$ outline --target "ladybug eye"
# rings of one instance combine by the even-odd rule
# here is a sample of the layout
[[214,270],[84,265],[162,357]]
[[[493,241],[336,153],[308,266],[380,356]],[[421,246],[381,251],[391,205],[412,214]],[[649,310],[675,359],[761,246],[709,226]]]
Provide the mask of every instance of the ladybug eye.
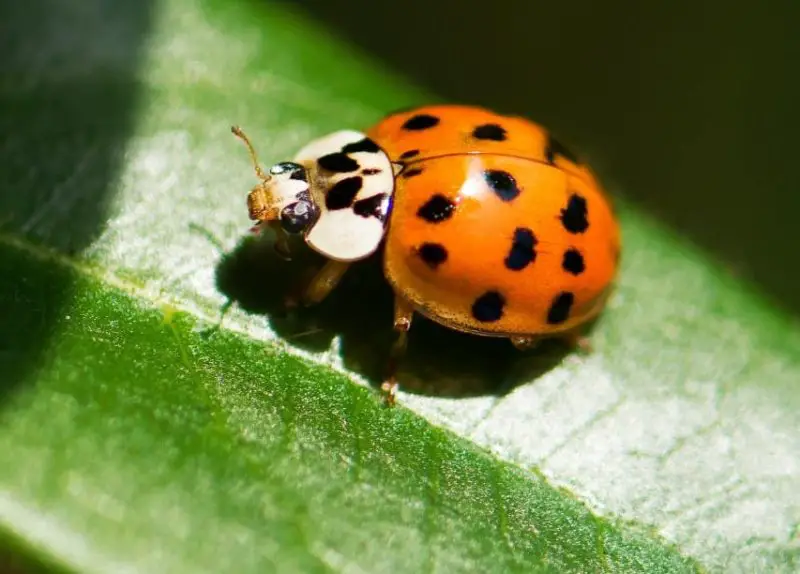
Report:
[[315,220],[318,213],[317,209],[310,201],[300,200],[285,206],[281,212],[280,220],[282,228],[289,233],[295,234],[303,231]]
[[[279,175],[294,171],[305,172],[304,168],[300,165],[296,163],[292,162],[281,162],[274,165],[270,168],[270,174],[275,175]],[[294,174],[291,176],[294,177]]]

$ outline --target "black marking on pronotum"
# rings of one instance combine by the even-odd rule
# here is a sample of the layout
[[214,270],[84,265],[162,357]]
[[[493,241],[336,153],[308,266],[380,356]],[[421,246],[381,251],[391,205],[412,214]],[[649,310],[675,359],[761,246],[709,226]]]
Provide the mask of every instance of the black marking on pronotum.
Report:
[[364,139],[351,143],[345,145],[341,151],[346,154],[361,152],[372,153],[377,153],[381,151],[381,149],[374,141],[369,138],[364,138]]
[[336,152],[322,156],[317,161],[318,165],[323,169],[331,172],[342,173],[346,173],[355,171],[359,169],[359,165],[357,161],[345,154],[340,152]]
[[327,210],[333,210],[344,209],[350,207],[363,184],[363,179],[359,176],[353,176],[341,180],[331,187],[326,196],[325,200]]

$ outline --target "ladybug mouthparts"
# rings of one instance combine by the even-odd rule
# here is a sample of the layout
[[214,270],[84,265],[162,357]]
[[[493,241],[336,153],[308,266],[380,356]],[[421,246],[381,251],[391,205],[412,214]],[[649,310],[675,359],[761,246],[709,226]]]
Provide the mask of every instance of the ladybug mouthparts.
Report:
[[274,212],[274,202],[270,194],[264,185],[258,185],[247,195],[247,203],[250,219],[254,221],[263,221],[276,218],[274,216],[269,218],[270,211]]

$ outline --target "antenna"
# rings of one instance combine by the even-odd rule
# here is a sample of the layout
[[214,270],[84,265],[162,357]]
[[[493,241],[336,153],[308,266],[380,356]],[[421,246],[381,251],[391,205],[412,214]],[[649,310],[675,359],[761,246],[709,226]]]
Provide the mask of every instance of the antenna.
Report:
[[259,178],[265,181],[269,181],[270,176],[264,173],[259,164],[255,150],[246,134],[237,126],[232,126],[231,129],[232,133],[242,140],[247,147],[256,173]]

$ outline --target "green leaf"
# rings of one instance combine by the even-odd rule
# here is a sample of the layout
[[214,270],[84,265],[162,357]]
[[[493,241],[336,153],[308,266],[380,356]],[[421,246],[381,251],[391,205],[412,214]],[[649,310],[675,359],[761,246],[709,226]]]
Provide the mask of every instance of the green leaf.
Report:
[[[531,355],[518,355],[502,343],[454,334],[424,322],[414,325],[400,408],[383,409],[373,389],[388,349],[391,300],[375,265],[352,274],[324,305],[293,317],[280,316],[281,296],[303,268],[278,262],[264,242],[242,239],[248,223],[243,197],[255,181],[245,151],[228,130],[235,122],[248,131],[265,163],[286,158],[310,138],[341,127],[365,127],[393,108],[436,99],[379,69],[378,64],[281,4],[183,0],[119,4],[103,0],[3,4],[0,14],[11,49],[0,82],[0,126],[5,134],[0,215],[0,367],[0,535],[5,546],[47,567],[83,572],[140,571],[418,572],[423,571],[672,572],[748,570],[790,572],[798,567],[800,415],[800,330],[694,249],[624,202],[620,207],[626,243],[619,290],[591,338],[596,351],[584,358],[550,345]],[[228,296],[237,301],[218,330],[212,329]]]

